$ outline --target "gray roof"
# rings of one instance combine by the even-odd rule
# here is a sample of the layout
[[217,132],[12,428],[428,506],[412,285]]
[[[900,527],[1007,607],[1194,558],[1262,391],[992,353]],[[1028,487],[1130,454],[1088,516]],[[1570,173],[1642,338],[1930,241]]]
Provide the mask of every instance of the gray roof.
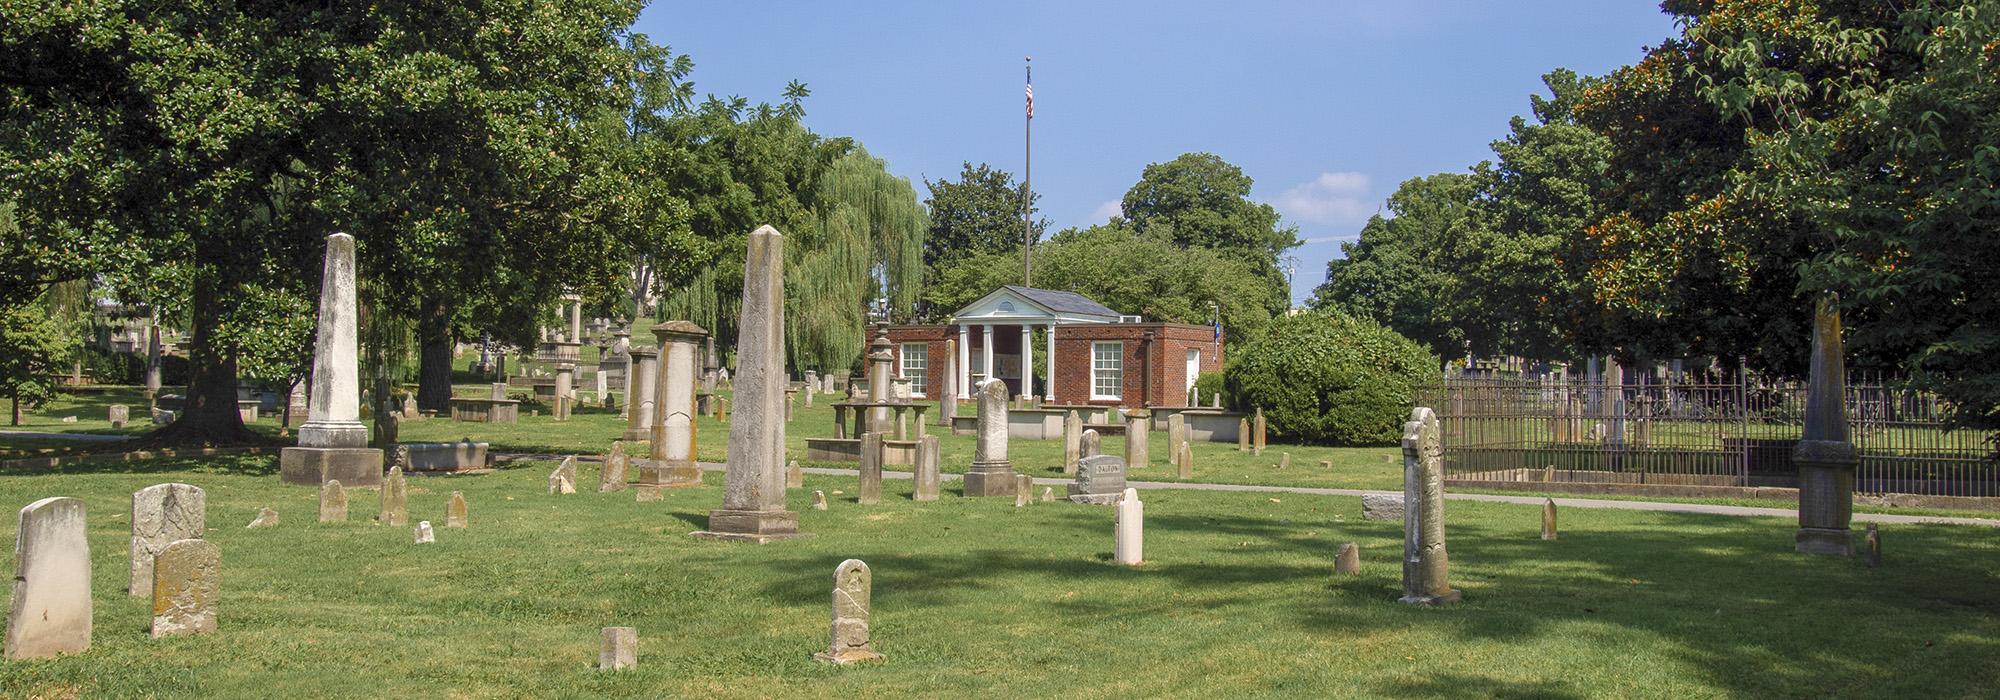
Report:
[[1005,288],[1044,306],[1058,314],[1066,313],[1103,316],[1114,318],[1120,317],[1119,313],[1085,296],[1072,292],[1041,289],[1005,284]]

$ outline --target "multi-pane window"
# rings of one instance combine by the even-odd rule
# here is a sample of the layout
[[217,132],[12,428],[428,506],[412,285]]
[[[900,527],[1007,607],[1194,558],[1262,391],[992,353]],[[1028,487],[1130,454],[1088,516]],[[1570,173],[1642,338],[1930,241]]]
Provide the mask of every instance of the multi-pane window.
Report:
[[901,347],[901,360],[902,378],[910,381],[912,394],[918,397],[926,397],[928,357],[928,345],[924,343],[904,343]]
[[1122,342],[1093,342],[1092,347],[1093,353],[1092,376],[1092,400],[1122,400]]

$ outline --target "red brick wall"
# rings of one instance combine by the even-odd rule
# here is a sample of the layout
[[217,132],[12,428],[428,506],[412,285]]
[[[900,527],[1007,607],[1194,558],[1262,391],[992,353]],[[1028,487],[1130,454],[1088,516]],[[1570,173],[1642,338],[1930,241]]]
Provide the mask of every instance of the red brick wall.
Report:
[[[1201,350],[1200,371],[1205,374],[1221,370],[1224,349],[1209,326],[1156,323],[1139,324],[1082,324],[1057,326],[1056,337],[1055,399],[1063,404],[1180,406],[1186,404],[1186,351],[1192,348]],[[929,362],[926,378],[934,401],[944,385],[947,365],[946,339],[957,339],[957,327],[948,325],[892,326],[887,332],[897,355],[896,376],[901,376],[901,343],[924,342],[928,346]],[[1119,400],[1091,400],[1092,342],[1119,341],[1123,343],[1123,397]],[[1036,365],[1043,363],[1042,347],[1036,347]],[[1002,335],[1019,336],[1012,331],[996,332],[996,346]],[[1149,343],[1143,340],[1149,331],[1154,339]],[[976,333],[972,352],[978,352]]]

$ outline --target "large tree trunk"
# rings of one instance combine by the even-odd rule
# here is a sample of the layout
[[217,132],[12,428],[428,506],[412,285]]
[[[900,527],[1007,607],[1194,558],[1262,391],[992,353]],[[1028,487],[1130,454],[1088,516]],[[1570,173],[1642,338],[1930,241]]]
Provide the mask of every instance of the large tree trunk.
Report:
[[214,329],[221,319],[223,291],[216,288],[223,282],[215,276],[198,274],[192,292],[192,331],[190,361],[190,377],[185,406],[174,422],[151,432],[144,438],[145,442],[159,444],[239,445],[265,443],[269,440],[244,427],[237,406],[237,370],[235,358],[215,346]]
[[420,409],[437,411],[443,414],[448,412],[452,391],[452,352],[454,342],[450,332],[450,310],[443,302],[432,301],[426,303],[420,311],[418,332],[420,351],[417,402]]

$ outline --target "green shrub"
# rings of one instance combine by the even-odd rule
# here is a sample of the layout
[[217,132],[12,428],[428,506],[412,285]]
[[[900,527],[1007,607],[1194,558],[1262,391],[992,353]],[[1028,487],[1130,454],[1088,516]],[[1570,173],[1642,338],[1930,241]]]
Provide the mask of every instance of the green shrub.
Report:
[[1227,400],[1224,384],[1224,377],[1222,373],[1212,372],[1205,374],[1199,375],[1194,384],[1198,396],[1197,398],[1201,405],[1208,405],[1214,396],[1223,395],[1226,402]]
[[1437,360],[1424,347],[1377,323],[1334,312],[1310,312],[1276,319],[1263,335],[1234,352],[1225,371],[1225,397],[1231,407],[1245,411],[1264,408],[1270,432],[1300,442],[1355,446],[1395,444],[1414,400],[1416,387],[1437,377]]

